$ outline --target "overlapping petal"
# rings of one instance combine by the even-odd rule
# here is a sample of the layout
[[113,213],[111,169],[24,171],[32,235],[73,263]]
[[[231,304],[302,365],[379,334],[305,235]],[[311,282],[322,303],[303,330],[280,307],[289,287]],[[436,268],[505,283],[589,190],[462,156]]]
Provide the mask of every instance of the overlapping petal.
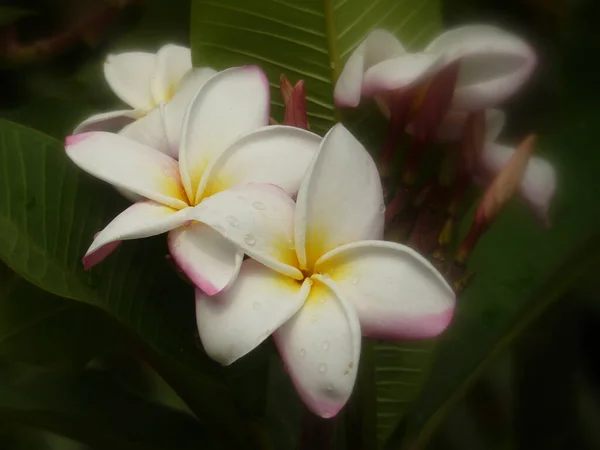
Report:
[[243,258],[243,252],[234,244],[225,238],[217,231],[205,224],[196,222],[179,227],[170,232],[168,238],[169,250],[176,263],[189,279],[207,295],[214,295],[229,288],[236,278],[240,269]]
[[185,117],[179,158],[182,181],[190,199],[198,201],[197,192],[201,177],[210,162],[214,160],[240,137],[269,123],[269,106],[270,98],[268,81],[261,69],[255,66],[249,66],[224,70],[210,78],[192,101]]
[[83,132],[120,130],[125,126],[136,120],[145,113],[141,110],[118,110],[103,113],[95,114],[89,117],[82,122],[74,129],[72,134],[78,134]]
[[155,104],[166,103],[172,98],[179,84],[188,71],[192,68],[192,63],[191,52],[189,48],[171,44],[167,44],[159,49],[156,55],[155,66],[151,76],[150,85],[151,93]]
[[294,202],[279,188],[269,184],[249,184],[238,186],[216,194],[203,200],[200,204],[193,208],[192,219],[207,224],[216,230],[229,240],[243,249],[245,253],[265,265],[282,274],[298,279],[304,279],[297,267],[297,261],[294,249],[293,232]]
[[66,150],[69,157],[81,168],[92,175],[113,185],[176,209],[184,208],[188,206],[179,176],[177,161],[154,149],[119,135],[105,132],[91,132],[66,137]]
[[339,247],[325,255],[317,263],[315,269],[318,273],[328,274],[356,309],[362,328],[363,334],[377,338],[392,339],[419,339],[437,336],[448,326],[452,317],[455,303],[455,295],[440,273],[424,258],[409,247],[396,243],[381,241],[363,241]]
[[135,109],[148,110],[156,106],[151,94],[151,79],[156,63],[156,55],[151,53],[143,52],[127,52],[108,56],[104,64],[104,75],[109,85],[115,94],[123,101]]
[[300,282],[279,274],[251,259],[244,262],[235,284],[228,290],[214,297],[209,297],[201,291],[196,290],[196,318],[201,341],[207,354],[222,364],[229,365],[255,348],[299,310],[307,298],[310,288],[310,280]]
[[335,416],[345,404],[350,396],[355,382],[360,354],[361,337],[359,321],[354,310],[335,286],[325,280],[315,276],[308,298],[303,307],[286,323],[277,330],[274,335],[276,344],[296,388],[306,405],[317,415],[326,418]]
[[125,126],[118,134],[145,145],[169,156],[176,158],[178,152],[172,152],[168,142],[165,130],[163,116],[164,118],[164,105],[159,105],[143,117]]
[[311,269],[318,258],[327,252],[341,245],[367,239],[377,239],[382,237],[384,217],[383,195],[378,171],[371,157],[360,143],[339,123],[329,131],[323,140],[317,157],[313,161],[301,186],[297,199],[295,223],[295,238],[298,260],[302,269]]
[[259,129],[248,134],[235,142],[221,155],[217,159],[204,175],[198,192],[200,196],[205,197],[225,190],[236,185],[248,183],[269,183],[280,187],[290,195],[296,194],[308,167],[318,151],[321,139],[318,135],[305,130],[293,127],[273,125]]

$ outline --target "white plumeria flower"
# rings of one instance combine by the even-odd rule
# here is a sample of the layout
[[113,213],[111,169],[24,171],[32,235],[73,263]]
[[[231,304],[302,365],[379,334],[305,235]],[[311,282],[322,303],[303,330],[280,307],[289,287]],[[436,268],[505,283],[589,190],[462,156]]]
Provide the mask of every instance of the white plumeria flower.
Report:
[[[393,94],[415,87],[426,90],[433,77],[452,63],[459,62],[458,74],[450,108],[459,110],[476,111],[495,106],[514,94],[530,76],[536,64],[535,52],[525,41],[497,27],[481,25],[471,25],[445,31],[432,41],[422,52],[408,53],[394,35],[382,29],[373,30],[350,56],[336,84],[334,95],[337,105],[347,107],[357,107],[362,96],[371,97],[378,96],[381,103],[389,105],[393,100]],[[416,107],[423,97],[417,96]]]
[[156,54],[145,52],[131,52],[109,55],[104,64],[104,75],[110,87],[116,95],[133,109],[119,110],[93,115],[77,126],[73,133],[76,134],[84,132],[122,128],[120,134],[150,146],[174,158],[178,157],[179,140],[184,116],[190,101],[201,86],[217,72],[210,68],[200,68],[192,69],[191,49],[167,43]]
[[[228,287],[239,271],[244,253],[219,234],[219,229],[210,225],[211,217],[225,211],[230,228],[273,202],[270,197],[282,195],[274,184],[291,196],[298,190],[302,178],[322,139],[309,131],[287,126],[268,126],[270,97],[268,80],[257,66],[228,69],[215,75],[204,85],[192,101],[184,122],[179,162],[155,149],[117,134],[102,132],[93,132],[71,136],[67,140],[67,154],[83,170],[119,188],[126,189],[145,198],[124,211],[96,236],[84,259],[84,265],[91,268],[109,253],[117,241],[152,236],[169,231],[169,246],[172,256],[190,279],[208,294],[214,294]],[[207,220],[191,223],[193,209],[202,209]],[[255,208],[247,209],[239,199],[244,199]]]
[[[230,364],[251,351],[273,333],[279,350],[300,395],[309,408],[321,417],[331,417],[337,414],[349,398],[354,385],[360,356],[361,334],[387,339],[424,338],[436,336],[448,326],[454,311],[455,296],[443,277],[429,262],[407,246],[382,240],[384,214],[382,188],[375,164],[365,148],[339,123],[327,134],[300,187],[295,210],[292,200],[282,198],[279,206],[270,209],[256,221],[246,221],[233,228],[224,221],[212,224],[226,229],[225,235],[243,249],[252,259],[245,260],[233,288],[210,299],[200,290],[196,290],[196,309],[199,334],[206,352],[221,364]],[[197,212],[197,220],[207,220],[205,213]]]
[[[530,158],[519,186],[519,194],[530,208],[536,217],[544,223],[549,225],[549,213],[550,205],[556,191],[556,173],[554,167],[545,159],[534,154]],[[505,123],[505,115],[501,110],[485,110],[485,142],[481,153],[471,171],[474,181],[481,186],[488,186],[496,177],[508,162],[516,149],[495,142],[501,133]],[[462,131],[468,118],[468,113],[459,111],[452,111],[446,115],[439,128],[434,140],[441,143],[447,143],[458,142],[461,138]],[[410,126],[406,131],[411,132]]]

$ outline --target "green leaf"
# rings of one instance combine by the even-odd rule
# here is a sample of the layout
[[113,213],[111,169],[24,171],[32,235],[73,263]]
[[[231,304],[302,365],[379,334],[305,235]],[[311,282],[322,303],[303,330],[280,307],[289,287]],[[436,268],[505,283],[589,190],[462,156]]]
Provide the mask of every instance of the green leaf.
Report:
[[39,428],[61,434],[99,448],[130,450],[213,449],[219,448],[192,417],[172,409],[151,403],[123,390],[101,371],[89,370],[77,375],[41,372],[9,366],[0,368],[0,419]]
[[[151,239],[126,242],[103,263],[89,273],[83,270],[80,260],[96,232],[104,227],[126,204],[113,190],[89,177],[68,160],[60,142],[23,127],[0,119],[0,258],[25,279],[58,296],[74,299],[93,305],[116,319],[123,334],[188,404],[197,416],[211,425],[210,429],[228,441],[244,442],[244,429],[234,407],[233,400],[219,379],[223,371],[196,346],[196,330],[192,288],[182,282],[166,261],[167,250],[164,235]],[[234,426],[240,429],[234,436],[228,431]]]
[[[440,2],[436,0],[380,0],[366,3],[361,0],[324,0],[309,2],[302,0],[255,1],[251,3],[240,0],[221,2],[210,0],[194,0],[192,4],[191,46],[195,66],[210,66],[218,69],[247,64],[258,64],[265,70],[272,88],[272,117],[282,117],[282,104],[279,89],[279,77],[283,72],[292,82],[301,79],[306,81],[308,114],[311,128],[322,135],[340,119],[340,113],[333,104],[334,84],[350,54],[373,28],[384,28],[396,34],[408,48],[420,48],[439,31],[441,24]],[[420,343],[375,345],[374,351],[377,406],[377,433],[380,441],[386,438],[406,413],[411,401],[417,396],[426,374],[431,356]],[[344,113],[346,123],[372,152],[378,151],[385,136],[384,122],[373,108],[365,108],[360,111]]]
[[0,6],[0,26],[5,26],[15,22],[23,17],[26,17],[35,14],[34,12],[28,9],[12,6]]
[[323,0],[308,2],[301,0],[254,1],[250,3],[240,0],[221,2],[210,0],[192,0],[192,10],[191,41],[194,64],[198,66],[210,66],[221,69],[237,65],[258,64],[264,69],[271,83],[273,103],[276,107],[273,116],[281,116],[282,103],[279,91],[279,77],[283,72],[292,82],[303,78],[306,82],[308,114],[311,128],[320,133],[325,133],[337,120],[339,113],[333,105],[333,87],[343,65],[352,51],[373,28],[384,28],[396,34],[409,48],[422,45],[438,32],[441,21],[438,0],[380,0],[366,3],[361,0]]
[[[83,366],[94,357],[112,347],[115,343],[114,336],[110,331],[104,318],[89,306],[58,297],[40,289],[27,282],[8,270],[0,270],[0,282],[2,286],[0,294],[0,360],[20,363],[54,369],[71,369]],[[0,269],[5,266],[0,264]]]

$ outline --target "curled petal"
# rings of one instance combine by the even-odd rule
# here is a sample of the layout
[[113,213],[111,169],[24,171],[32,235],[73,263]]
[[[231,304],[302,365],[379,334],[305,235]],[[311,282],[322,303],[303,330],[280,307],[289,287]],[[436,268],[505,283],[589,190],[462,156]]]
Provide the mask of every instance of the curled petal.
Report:
[[119,133],[121,135],[159,151],[174,158],[177,158],[177,153],[171,153],[171,149],[168,143],[163,119],[164,113],[164,105],[160,105],[153,109],[146,115],[124,127]]
[[164,125],[169,144],[169,154],[178,159],[183,121],[190,103],[205,82],[218,72],[210,68],[196,68],[189,71],[180,82],[177,87],[176,91],[172,98],[164,107]]
[[347,61],[341,74],[337,81],[334,92],[334,97],[336,105],[342,107],[355,107],[360,103],[364,74],[369,68],[383,61],[405,54],[406,52],[401,44],[393,34],[381,29],[377,29],[372,31],[362,43],[356,48]]
[[427,47],[426,52],[441,54],[448,63],[460,60],[460,70],[452,106],[453,109],[480,110],[495,106],[513,95],[530,77],[536,65],[536,56],[532,47],[519,37],[493,26],[475,25],[456,28],[442,33]]
[[178,227],[187,221],[191,209],[189,208],[178,211],[168,207],[152,201],[142,201],[130,206],[109,223],[102,231],[98,233],[83,259],[84,267],[89,268],[99,262],[99,257],[108,255],[106,246],[119,241],[148,237],[160,234]]
[[316,134],[295,127],[276,125],[271,125],[250,133],[241,138],[231,145],[214,163],[205,173],[198,191],[202,197],[209,196],[235,186],[250,183],[265,183],[277,185],[290,195],[296,194],[307,169],[318,150],[322,139]]
[[298,311],[307,298],[310,288],[310,283],[307,279],[303,283],[281,275],[253,260],[248,259],[244,263],[235,284],[229,290],[211,298],[200,291],[196,291],[196,315],[199,334],[204,348],[209,356],[224,365],[229,365],[253,350]]
[[309,128],[306,104],[306,93],[304,80],[300,80],[293,88],[288,102],[284,101],[285,109],[284,124],[295,127],[308,130]]
[[441,64],[441,58],[437,55],[422,53],[407,54],[383,61],[371,67],[365,72],[362,91],[363,96],[371,97],[389,91],[409,88],[420,82],[422,82],[435,73]]
[[[83,257],[82,259],[82,263],[84,267],[84,270],[89,270],[104,260],[118,248],[122,241],[115,241],[104,245],[96,250],[92,253]],[[98,233],[94,236],[97,237]]]
[[243,252],[235,245],[226,239],[210,226],[196,222],[175,229],[169,233],[168,243],[170,252],[178,266],[195,285],[203,291],[206,295],[211,296],[228,289],[235,280],[242,264]]
[[304,279],[297,267],[297,261],[294,249],[293,230],[294,202],[279,188],[269,184],[247,184],[223,191],[205,199],[193,209],[192,218],[213,228],[236,245],[243,249],[245,253],[263,264],[284,275],[297,279]]
[[318,273],[328,274],[355,308],[364,334],[372,337],[387,339],[416,339],[429,338],[439,335],[448,325],[452,317],[455,304],[455,295],[441,274],[424,258],[408,247],[400,244],[382,241],[362,241],[337,248],[324,256],[317,262],[315,269]]
[[313,276],[314,282],[304,306],[286,323],[277,330],[274,335],[276,344],[296,388],[303,401],[311,411],[324,418],[334,417],[346,403],[353,389],[356,377],[360,354],[361,336],[359,323],[354,310],[341,295],[337,288],[329,284],[318,276]]
[[68,156],[81,168],[92,175],[113,185],[176,209],[180,209],[188,206],[180,180],[177,162],[168,156],[154,149],[117,134],[102,132],[91,132],[66,137],[66,151]]
[[270,96],[268,79],[258,66],[248,66],[228,69],[218,73],[207,81],[192,101],[184,119],[179,159],[182,179],[189,198],[199,200],[197,193],[200,180],[205,169],[236,140],[248,133],[268,124]]
[[167,44],[157,51],[155,67],[151,79],[151,90],[154,102],[156,104],[168,102],[173,96],[180,82],[184,76],[192,67],[191,52],[189,48],[171,44]]
[[155,106],[151,93],[151,78],[154,71],[156,60],[156,55],[144,52],[129,52],[117,54],[109,55],[104,64],[104,74],[107,81],[113,91],[120,99],[135,109],[148,110]]
[[341,245],[361,240],[381,238],[383,232],[384,210],[382,187],[377,169],[370,155],[343,125],[337,124],[328,133],[323,140],[318,154],[309,168],[298,193],[295,222],[295,238],[298,260],[302,269],[311,269],[318,258],[327,252]]
[[84,132],[99,131],[110,131],[119,130],[143,115],[143,112],[139,110],[120,110],[96,114],[89,117],[79,124],[74,130],[72,134],[79,134]]

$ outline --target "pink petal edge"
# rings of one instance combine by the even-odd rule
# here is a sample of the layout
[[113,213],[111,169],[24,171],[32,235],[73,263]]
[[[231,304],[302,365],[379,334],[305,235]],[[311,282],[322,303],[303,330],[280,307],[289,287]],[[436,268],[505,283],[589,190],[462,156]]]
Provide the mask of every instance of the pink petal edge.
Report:
[[82,258],[82,262],[85,271],[89,270],[101,262],[113,252],[120,245],[122,241],[115,241],[107,244],[99,248],[95,251],[89,254],[87,254]]
[[70,135],[65,138],[65,143],[66,147],[75,145],[90,137],[96,132],[91,131],[73,135]]

